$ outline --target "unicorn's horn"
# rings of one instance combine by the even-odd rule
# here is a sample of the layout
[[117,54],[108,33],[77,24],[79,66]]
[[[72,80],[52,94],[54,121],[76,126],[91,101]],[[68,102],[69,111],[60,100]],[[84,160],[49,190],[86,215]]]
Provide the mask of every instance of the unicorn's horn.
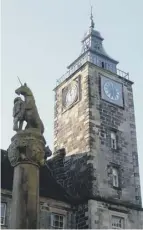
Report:
[[22,84],[19,77],[17,76],[18,79],[22,87]]

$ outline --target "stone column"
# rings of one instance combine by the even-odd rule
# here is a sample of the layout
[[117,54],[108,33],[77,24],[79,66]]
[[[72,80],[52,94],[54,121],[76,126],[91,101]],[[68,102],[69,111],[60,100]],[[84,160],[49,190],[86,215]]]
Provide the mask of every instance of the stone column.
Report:
[[14,172],[13,185],[12,198],[11,215],[11,219],[9,228],[14,229],[35,229],[39,228],[39,166],[43,164],[44,162],[45,146],[45,142],[44,137],[33,129],[28,129],[23,131],[19,131],[11,140],[11,144],[8,150],[8,157],[12,166],[14,167]]

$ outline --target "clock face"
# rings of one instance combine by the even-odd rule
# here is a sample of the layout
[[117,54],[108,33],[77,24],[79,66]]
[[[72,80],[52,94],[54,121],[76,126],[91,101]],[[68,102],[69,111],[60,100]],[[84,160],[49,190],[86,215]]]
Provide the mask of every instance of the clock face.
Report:
[[112,99],[110,100],[115,100],[115,101],[119,100],[120,96],[121,96],[120,93],[121,93],[119,89],[119,87],[117,87],[116,83],[115,85],[113,81],[107,80],[109,81],[105,82],[103,88],[104,86],[104,91],[108,98]]
[[102,99],[106,100],[107,101],[115,104],[119,106],[123,107],[123,91],[122,84],[119,82],[113,80],[104,76],[102,76],[101,79],[101,95]]
[[72,84],[69,86],[65,95],[65,102],[64,103],[66,107],[72,105],[78,98],[78,87],[77,83],[73,83],[75,84]]

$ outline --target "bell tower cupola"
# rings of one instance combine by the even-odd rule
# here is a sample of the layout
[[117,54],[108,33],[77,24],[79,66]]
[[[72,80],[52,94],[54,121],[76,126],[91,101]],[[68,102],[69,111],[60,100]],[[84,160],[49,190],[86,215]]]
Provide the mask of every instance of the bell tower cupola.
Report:
[[95,24],[93,19],[92,8],[91,6],[90,25],[88,30],[84,35],[84,36],[82,40],[82,46],[81,55],[72,63],[68,66],[69,71],[71,72],[81,66],[84,62],[88,61],[102,68],[112,72],[115,73],[117,73],[117,65],[119,62],[114,59],[107,54],[103,46],[103,42],[104,38],[101,36],[100,32],[95,29]]

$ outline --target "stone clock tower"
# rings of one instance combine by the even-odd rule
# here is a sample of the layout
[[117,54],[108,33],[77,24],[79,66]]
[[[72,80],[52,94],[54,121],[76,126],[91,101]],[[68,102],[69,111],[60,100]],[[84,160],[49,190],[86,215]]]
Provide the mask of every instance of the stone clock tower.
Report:
[[67,74],[57,81],[57,86],[55,89],[55,108],[54,131],[54,145],[55,151],[64,147],[66,150],[66,156],[76,157],[80,154],[87,154],[89,157],[87,161],[87,168],[89,164],[93,169],[90,179],[91,192],[88,200],[89,228],[142,228],[141,218],[143,219],[141,208],[141,198],[137,146],[133,96],[132,87],[133,83],[129,78],[129,74],[117,69],[118,61],[110,57],[105,51],[103,47],[103,39],[98,31],[94,29],[94,22],[91,14],[91,24],[89,29],[82,41],[82,53],[74,62],[69,65]]

